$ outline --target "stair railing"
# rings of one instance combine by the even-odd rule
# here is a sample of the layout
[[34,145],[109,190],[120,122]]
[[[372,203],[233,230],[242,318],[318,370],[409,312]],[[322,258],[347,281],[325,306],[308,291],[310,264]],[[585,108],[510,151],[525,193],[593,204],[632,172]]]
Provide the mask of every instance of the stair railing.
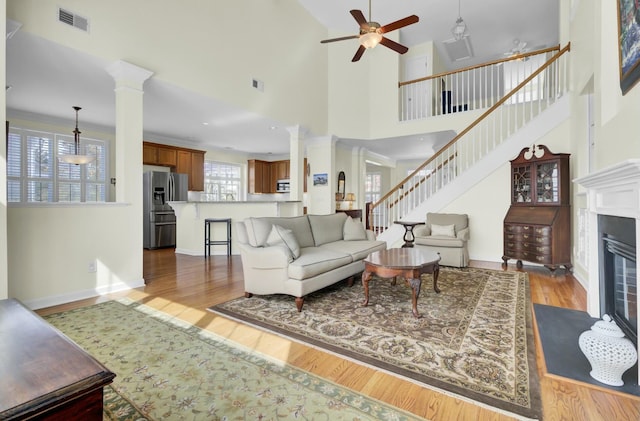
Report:
[[[392,225],[394,221],[399,220],[480,160],[565,94],[568,90],[568,55],[570,44],[559,50],[544,64],[527,76],[519,72],[521,77],[516,86],[458,134],[449,142],[370,207],[368,228],[379,234]],[[520,72],[517,65],[508,71]]]
[[510,90],[514,85],[504,78],[504,63],[527,62],[536,68],[546,61],[548,55],[559,51],[559,46],[512,56],[477,65],[399,83],[399,121],[408,121],[427,118],[439,115],[481,109],[486,109],[492,106]]

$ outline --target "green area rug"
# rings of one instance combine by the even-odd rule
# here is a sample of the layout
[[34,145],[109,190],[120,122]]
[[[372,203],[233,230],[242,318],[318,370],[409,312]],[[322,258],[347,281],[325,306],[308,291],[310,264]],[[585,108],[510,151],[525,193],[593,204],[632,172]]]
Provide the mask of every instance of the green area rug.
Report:
[[211,307],[212,311],[258,326],[381,369],[435,389],[445,391],[500,411],[526,418],[541,418],[542,410],[536,364],[528,275],[523,272],[510,272],[468,268],[464,269],[441,268],[438,284],[441,289],[440,295],[433,292],[431,275],[424,275],[418,306],[422,319],[413,318],[411,311],[411,289],[399,281],[394,287],[388,280],[374,279],[370,282],[370,306],[361,307],[364,296],[362,285],[358,283],[351,288],[343,282],[307,296],[302,312],[297,312],[293,297],[282,295],[244,297]]
[[308,373],[249,350],[214,334],[137,303],[110,301],[104,303],[48,316],[44,318],[77,343],[117,375],[112,385],[105,388],[104,418],[108,420],[271,420],[280,419],[351,420],[392,420],[417,419],[409,414]]

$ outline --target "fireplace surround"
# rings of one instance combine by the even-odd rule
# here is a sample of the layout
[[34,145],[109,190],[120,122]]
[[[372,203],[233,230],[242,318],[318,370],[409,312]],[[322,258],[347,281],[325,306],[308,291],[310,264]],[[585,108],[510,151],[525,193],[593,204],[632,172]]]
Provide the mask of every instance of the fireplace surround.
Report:
[[[587,272],[585,280],[581,272],[576,271],[576,276],[586,289],[587,295],[587,311],[592,317],[601,318],[605,311],[610,311],[607,302],[604,285],[604,263],[607,258],[606,247],[619,248],[618,240],[633,238],[634,253],[639,248],[640,230],[640,159],[626,160],[573,181],[586,190],[586,228]],[[620,234],[620,232],[607,234],[616,241],[603,240],[603,232],[615,225],[613,221],[632,220],[633,228],[628,225],[623,230],[634,229],[633,233]],[[622,256],[625,274],[632,271],[634,276],[639,269],[637,258],[635,262]],[[635,302],[635,308],[627,309],[629,315],[634,316],[640,313],[640,303],[634,299],[629,299],[627,305]],[[629,339],[637,341],[637,325],[634,334]],[[633,281],[627,280],[622,283],[629,284]],[[621,255],[628,253],[628,247],[622,246],[627,251]],[[619,262],[621,257],[615,257]],[[628,326],[622,327],[629,330]]]

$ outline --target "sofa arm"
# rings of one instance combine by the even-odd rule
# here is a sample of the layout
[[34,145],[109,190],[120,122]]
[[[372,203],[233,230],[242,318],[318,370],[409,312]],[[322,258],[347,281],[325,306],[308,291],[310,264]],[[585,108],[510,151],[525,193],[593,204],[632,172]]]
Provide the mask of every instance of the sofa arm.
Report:
[[374,232],[371,230],[365,230],[366,234],[367,240],[371,241],[375,241],[376,240],[376,236]]
[[255,247],[245,244],[241,244],[240,247],[243,258],[243,264],[246,264],[252,268],[259,269],[280,269],[287,268],[289,264],[292,260],[291,255],[287,247],[283,245],[278,245],[266,247]]
[[425,225],[414,226],[413,233],[416,238],[417,236],[422,237],[430,236],[431,232],[430,227],[429,227]]
[[457,232],[456,235],[457,238],[465,241],[469,240],[470,234],[468,226],[467,228],[462,229]]

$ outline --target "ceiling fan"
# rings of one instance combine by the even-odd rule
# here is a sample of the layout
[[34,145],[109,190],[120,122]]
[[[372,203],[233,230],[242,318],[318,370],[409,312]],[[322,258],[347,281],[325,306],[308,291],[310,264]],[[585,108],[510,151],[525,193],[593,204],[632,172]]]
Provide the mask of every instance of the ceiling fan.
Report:
[[320,43],[327,43],[358,38],[361,44],[352,59],[352,63],[358,61],[362,56],[367,48],[374,48],[376,45],[381,44],[401,54],[407,53],[408,48],[383,36],[383,34],[399,29],[419,21],[418,16],[412,15],[386,25],[382,26],[378,23],[371,20],[371,0],[369,0],[369,17],[368,22],[361,10],[351,10],[350,12],[360,27],[360,34],[324,40]]
[[[530,51],[530,48],[526,48],[526,47],[528,43],[520,40],[516,38],[516,39],[513,40],[513,48],[510,50],[504,53],[505,56],[510,57],[515,57]],[[526,61],[528,58],[524,57],[522,61]]]

